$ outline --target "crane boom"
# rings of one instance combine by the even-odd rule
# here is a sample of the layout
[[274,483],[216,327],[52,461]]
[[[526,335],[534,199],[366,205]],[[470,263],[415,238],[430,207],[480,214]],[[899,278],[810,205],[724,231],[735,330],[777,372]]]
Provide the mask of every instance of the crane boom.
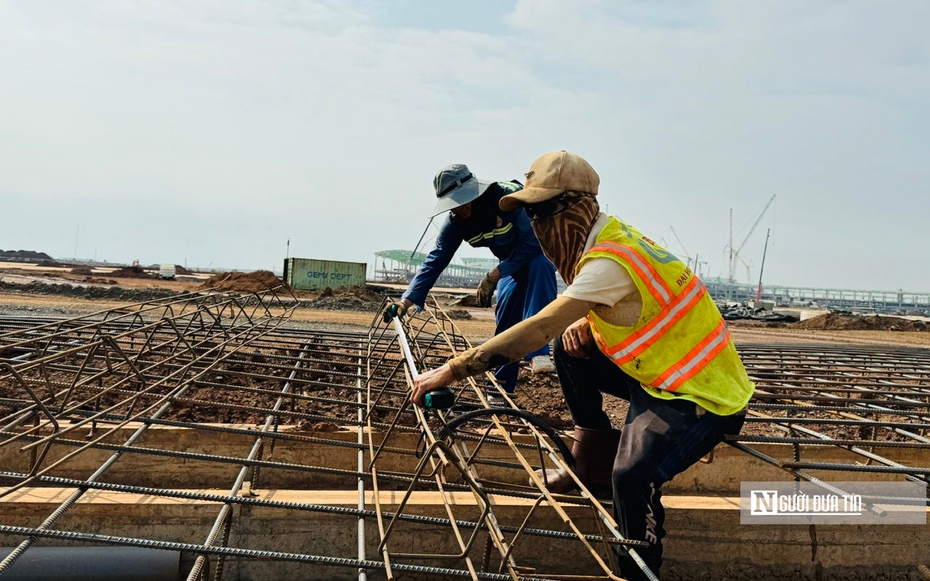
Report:
[[773,194],[768,201],[756,220],[751,227],[748,233],[737,250],[736,251],[737,255],[743,248],[766,213],[769,208],[775,200],[776,196],[777,195]]
[[[731,236],[730,261],[730,280],[735,282],[734,275],[736,262],[739,260],[739,254],[746,244],[756,228],[776,198],[776,194],[773,194],[769,199],[757,218],[750,228],[749,231],[739,246],[735,251],[732,247],[732,233]],[[731,218],[731,232],[732,230],[732,216]]]
[[682,249],[684,253],[684,257],[689,260],[691,259],[690,253],[687,250],[684,244],[679,236],[675,230],[673,226],[670,226],[671,231],[675,238],[678,242]]

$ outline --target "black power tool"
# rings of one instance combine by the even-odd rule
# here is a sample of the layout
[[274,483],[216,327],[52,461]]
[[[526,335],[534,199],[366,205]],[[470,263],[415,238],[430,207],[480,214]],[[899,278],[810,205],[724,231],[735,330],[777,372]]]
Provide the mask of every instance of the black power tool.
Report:
[[455,393],[451,388],[443,387],[426,392],[423,399],[425,408],[445,410],[451,408],[455,399]]

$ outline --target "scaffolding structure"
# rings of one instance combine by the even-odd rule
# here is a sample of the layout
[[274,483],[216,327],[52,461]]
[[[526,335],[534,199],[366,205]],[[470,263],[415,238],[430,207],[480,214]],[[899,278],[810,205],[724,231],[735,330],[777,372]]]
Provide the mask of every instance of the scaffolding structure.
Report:
[[[405,250],[386,250],[375,253],[373,281],[406,284],[411,280],[427,257],[424,253]],[[437,280],[436,286],[443,287],[462,287],[469,288],[476,287],[488,272],[500,262],[495,258],[462,257],[458,259],[461,263],[452,262],[443,271]]]
[[[763,284],[761,295],[761,299],[774,301],[778,306],[844,309],[867,313],[892,314],[908,314],[930,316],[930,292],[863,290],[805,287]],[[755,299],[758,287],[751,283],[737,283],[715,278],[702,279],[714,300],[726,300],[738,302],[746,302]]]

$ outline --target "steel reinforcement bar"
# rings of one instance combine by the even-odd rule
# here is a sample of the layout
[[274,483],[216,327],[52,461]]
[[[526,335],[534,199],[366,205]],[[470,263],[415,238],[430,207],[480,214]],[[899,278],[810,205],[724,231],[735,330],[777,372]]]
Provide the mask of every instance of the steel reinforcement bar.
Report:
[[[728,439],[729,444],[800,479],[830,487],[829,480],[855,479],[854,473],[872,473],[930,484],[930,349],[871,346],[796,345],[739,345],[739,352],[756,387],[742,435]],[[848,452],[846,462],[824,462],[812,457],[826,446]],[[778,458],[763,444],[790,444]],[[930,503],[926,496],[916,499],[901,499],[902,502]]]
[[[208,374],[249,342],[277,328],[294,309],[282,303],[279,288],[249,295],[206,293],[151,301],[66,321],[39,324],[23,329],[12,329],[0,334],[0,381],[10,413],[0,420],[0,448],[21,443],[20,453],[30,451],[29,472],[18,477],[15,484],[0,491],[0,498],[34,484],[74,457],[101,444],[141,418],[157,420],[169,410],[176,400],[194,389],[192,382]],[[6,571],[37,541],[43,531],[51,530],[86,493],[87,486],[77,488],[27,537],[0,562],[0,576]],[[55,443],[90,424],[87,441],[54,461],[47,456]],[[122,448],[110,456],[84,481],[85,485],[97,482],[125,454]],[[120,446],[128,449],[142,439],[151,425],[142,422]],[[107,426],[98,433],[98,424]]]
[[[614,546],[636,547],[622,541],[605,510],[594,499],[565,498],[565,510],[556,496],[539,494],[541,484],[522,486],[473,477],[478,469],[532,473],[527,460],[484,456],[494,446],[562,458],[552,446],[511,440],[508,425],[526,425],[505,417],[475,422],[498,426],[499,435],[482,426],[441,439],[424,427],[425,415],[409,405],[410,367],[395,355],[401,337],[376,324],[370,333],[323,333],[284,327],[294,305],[272,295],[184,295],[65,320],[0,317],[0,458],[5,458],[0,478],[0,501],[45,490],[63,492],[63,499],[33,526],[0,521],[0,537],[21,539],[0,565],[0,577],[40,539],[182,551],[187,579],[223,578],[230,559],[236,560],[231,578],[249,578],[249,567],[273,561],[284,567],[312,563],[354,569],[360,579],[376,569],[391,577],[399,573],[479,579],[560,578],[559,559],[534,561],[532,547],[542,541],[593,553],[608,579]],[[167,539],[154,528],[104,522],[92,527],[68,515],[91,494],[110,494],[114,504],[128,506],[161,498],[194,501],[218,507],[211,525],[201,531]],[[281,535],[274,546],[249,546],[248,524],[257,515],[285,515],[294,511],[339,520],[360,539],[355,553],[310,551],[303,534]],[[358,507],[275,499],[272,487],[311,490],[344,489],[354,481],[359,489]],[[438,333],[421,332],[408,346],[426,360],[439,346],[454,351],[468,346],[446,320],[424,316],[424,321],[437,327]],[[424,557],[404,548],[408,526],[426,531],[420,538],[454,539],[462,558]],[[443,510],[420,512],[421,501],[403,499],[396,510],[386,510],[379,500],[386,489],[441,495]],[[566,526],[554,529],[534,517],[544,505],[589,516],[583,526],[566,517]],[[496,515],[491,505],[508,497],[526,506],[517,521]],[[382,551],[365,533],[366,521],[393,528]],[[429,466],[437,474],[426,478],[415,445],[417,438],[430,443]],[[213,451],[207,442],[222,435],[241,451]],[[471,408],[488,409],[482,392],[475,390]],[[211,491],[177,487],[176,482],[200,482]],[[464,494],[471,496],[478,511],[459,506]],[[307,451],[334,450],[337,461]],[[351,450],[359,456],[354,467],[341,452]],[[446,479],[441,474],[459,467],[459,477]],[[358,433],[355,442],[345,436],[345,426]],[[495,563],[490,548],[497,547],[502,565]],[[244,509],[252,510],[250,521],[241,520]]]
[[[370,438],[372,482],[376,495],[383,485],[377,462],[396,453],[390,449],[397,427],[413,418],[421,436],[416,469],[411,482],[400,499],[399,507],[392,518],[383,517],[381,505],[376,504],[380,542],[378,546],[390,575],[392,563],[441,561],[462,563],[472,575],[493,570],[513,577],[557,577],[564,574],[564,553],[552,564],[541,558],[538,545],[525,532],[542,510],[554,511],[577,543],[572,562],[578,571],[589,571],[588,578],[617,578],[615,551],[638,563],[647,578],[656,578],[635,552],[640,543],[623,539],[610,512],[579,481],[580,495],[568,497],[551,493],[536,470],[540,465],[566,469],[574,460],[556,433],[533,417],[518,410],[510,399],[504,407],[491,407],[485,396],[485,387],[496,383],[492,374],[452,384],[456,401],[450,410],[423,409],[412,404],[409,396],[412,383],[422,369],[436,366],[471,345],[459,334],[438,303],[427,309],[405,319],[394,318],[389,326],[373,320],[369,348],[369,402],[377,403],[389,387],[405,394],[388,430]],[[471,513],[470,519],[484,524],[467,535],[454,526],[445,546],[428,552],[421,549],[412,537],[404,535],[399,515],[414,514],[424,507],[407,504],[418,491],[431,488],[439,492],[444,511],[453,523],[463,511]],[[524,498],[523,510],[505,515],[494,509],[506,497]],[[464,485],[471,498],[467,504],[455,491],[454,485]]]
[[[571,463],[558,436],[510,403],[493,409],[484,396],[490,376],[453,384],[457,404],[449,411],[424,410],[410,404],[410,384],[421,370],[435,367],[470,345],[437,304],[414,317],[386,325],[375,316],[368,333],[307,331],[287,324],[295,302],[279,290],[250,295],[181,295],[66,320],[0,317],[0,481],[0,501],[31,491],[62,490],[63,499],[33,524],[0,520],[0,538],[16,539],[16,549],[0,563],[0,577],[41,538],[70,543],[151,547],[182,552],[186,579],[262,578],[273,561],[276,575],[299,576],[307,564],[332,566],[364,580],[368,574],[483,579],[559,578],[584,570],[577,578],[616,579],[616,551],[636,560],[636,543],[621,538],[608,507],[582,487],[579,495],[551,495],[535,470],[541,467],[567,468]],[[794,345],[740,345],[740,351],[758,388],[743,433],[729,444],[801,478],[820,482],[851,471],[926,482],[930,392],[930,354],[928,350]],[[155,530],[118,522],[85,528],[69,516],[91,491],[133,504],[161,498],[197,502],[216,509],[209,525],[167,538]],[[313,542],[299,525],[288,528],[292,513],[322,519],[358,540],[350,546]],[[349,505],[316,499],[312,491],[356,489],[359,502]],[[826,445],[847,451],[850,461],[825,463],[812,456]],[[282,530],[270,537],[257,534],[258,523],[274,521]],[[278,496],[273,490],[305,491],[305,496]],[[778,458],[770,444],[789,444]],[[560,526],[543,516],[556,513]]]

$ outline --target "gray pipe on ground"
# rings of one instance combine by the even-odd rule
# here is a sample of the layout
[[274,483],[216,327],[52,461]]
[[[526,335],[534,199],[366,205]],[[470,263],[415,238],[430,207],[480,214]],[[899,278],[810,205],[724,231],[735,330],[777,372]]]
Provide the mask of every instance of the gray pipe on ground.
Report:
[[[180,552],[132,547],[31,547],[3,574],[2,581],[177,581],[179,572]],[[14,550],[10,547],[0,547],[0,562]]]

